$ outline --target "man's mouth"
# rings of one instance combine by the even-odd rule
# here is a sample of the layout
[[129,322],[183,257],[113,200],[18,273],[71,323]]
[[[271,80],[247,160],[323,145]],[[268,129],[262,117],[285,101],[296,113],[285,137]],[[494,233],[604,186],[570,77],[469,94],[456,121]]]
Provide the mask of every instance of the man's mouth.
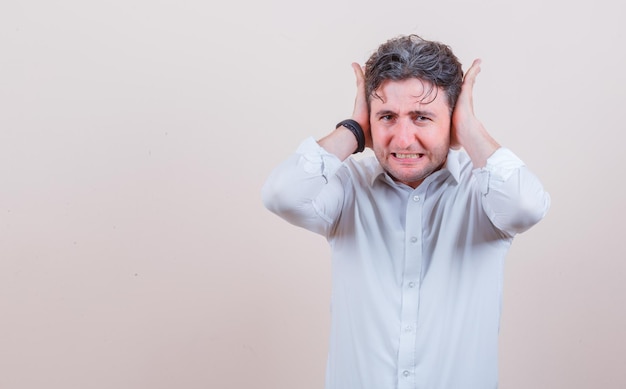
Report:
[[403,153],[393,153],[394,156],[399,159],[416,159],[420,157],[421,155],[422,154],[411,153],[413,154]]

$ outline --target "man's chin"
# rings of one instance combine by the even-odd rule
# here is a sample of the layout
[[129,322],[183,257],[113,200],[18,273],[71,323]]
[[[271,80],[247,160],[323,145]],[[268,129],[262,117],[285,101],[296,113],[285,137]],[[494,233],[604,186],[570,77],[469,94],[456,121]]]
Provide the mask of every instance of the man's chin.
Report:
[[446,162],[445,158],[442,163],[436,166],[419,167],[395,167],[383,166],[386,172],[397,182],[401,182],[414,188],[422,182],[428,176],[444,167]]

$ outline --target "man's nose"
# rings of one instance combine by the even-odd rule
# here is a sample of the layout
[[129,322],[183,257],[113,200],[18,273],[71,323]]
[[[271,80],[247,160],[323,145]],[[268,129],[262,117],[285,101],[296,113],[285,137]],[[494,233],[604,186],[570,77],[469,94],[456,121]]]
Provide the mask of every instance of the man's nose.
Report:
[[401,148],[406,148],[413,144],[416,140],[415,133],[415,129],[410,119],[403,119],[398,121],[396,128],[394,132],[394,136],[397,146]]

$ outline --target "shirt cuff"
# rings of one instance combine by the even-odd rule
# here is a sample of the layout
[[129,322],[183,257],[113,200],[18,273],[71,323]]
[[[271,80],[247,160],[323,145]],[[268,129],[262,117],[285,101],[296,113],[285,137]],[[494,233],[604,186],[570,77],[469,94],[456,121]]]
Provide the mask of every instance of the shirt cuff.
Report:
[[313,137],[309,137],[302,142],[296,151],[301,157],[299,162],[302,166],[305,172],[311,174],[320,174],[327,178],[335,174],[342,164],[341,160],[334,155],[329,153],[322,147],[318,143]]
[[492,154],[488,159],[484,169],[490,172],[491,177],[505,181],[518,169],[525,166],[524,162],[519,158],[509,149],[501,147]]
[[483,168],[475,169],[474,172],[481,184],[481,192],[486,195],[489,191],[489,188],[492,183],[507,181],[511,176],[513,174],[525,165],[523,161],[507,148],[501,147],[494,152],[488,159],[486,164]]

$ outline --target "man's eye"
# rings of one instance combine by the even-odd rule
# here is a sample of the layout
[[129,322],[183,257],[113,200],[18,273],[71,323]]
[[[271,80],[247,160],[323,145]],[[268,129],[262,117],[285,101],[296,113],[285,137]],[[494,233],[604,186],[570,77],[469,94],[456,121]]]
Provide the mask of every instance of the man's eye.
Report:
[[381,120],[386,121],[392,120],[392,116],[390,115],[385,115],[381,117]]

